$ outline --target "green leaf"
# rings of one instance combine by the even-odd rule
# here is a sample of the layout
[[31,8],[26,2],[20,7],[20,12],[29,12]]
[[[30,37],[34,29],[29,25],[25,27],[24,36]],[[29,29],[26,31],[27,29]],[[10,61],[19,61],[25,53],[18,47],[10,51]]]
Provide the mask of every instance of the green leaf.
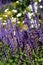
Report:
[[43,58],[40,59],[39,57],[38,61],[43,61]]
[[23,64],[24,65],[26,65],[25,61]]
[[32,13],[31,8],[27,7],[26,10],[31,13],[31,11]]
[[34,2],[38,2],[38,0],[34,0]]
[[16,63],[12,63],[12,65],[18,65]]
[[19,25],[18,26],[20,27],[24,24],[21,22],[17,24]]
[[9,62],[12,63],[14,61],[11,59],[9,59]]
[[19,55],[16,55],[17,60],[19,57]]
[[10,63],[5,64],[8,65],[10,65]]
[[0,61],[0,65],[4,65],[4,63]]

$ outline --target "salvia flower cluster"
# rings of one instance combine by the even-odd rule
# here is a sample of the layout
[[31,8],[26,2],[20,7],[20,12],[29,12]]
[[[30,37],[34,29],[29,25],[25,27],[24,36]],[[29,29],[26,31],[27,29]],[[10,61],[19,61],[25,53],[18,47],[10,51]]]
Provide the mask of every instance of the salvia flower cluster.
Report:
[[[28,15],[28,11],[26,11],[26,12],[23,25],[25,25],[26,26],[27,24],[27,29],[22,29],[22,25],[21,27],[18,26],[18,22],[17,18],[16,21],[13,25],[12,22],[11,18],[9,18],[6,20],[6,24],[4,26],[1,19],[0,21],[0,42],[2,42],[2,46],[4,55],[7,56],[7,51],[5,45],[6,44],[8,44],[9,45],[12,56],[15,56],[16,52],[15,54],[16,47],[18,51],[20,54],[20,51],[24,52],[28,55],[31,55],[31,51],[33,50],[36,51],[39,45],[40,42],[40,44],[43,48],[43,22],[39,22],[39,17],[35,12],[34,5],[34,1],[32,0],[31,3],[33,11],[32,11],[34,15],[33,16],[34,19],[32,24],[31,21]],[[43,19],[43,13],[40,8],[40,6],[39,8],[40,4],[38,4],[38,10],[42,19]],[[42,4],[43,6],[43,3]],[[40,10],[39,11],[39,9],[40,9]],[[33,26],[33,27],[32,28],[32,26]],[[24,26],[24,28],[25,28],[25,27]]]
[[[37,27],[36,29],[33,23],[34,28],[31,27],[32,23],[31,25],[29,18],[27,14],[29,12],[26,12],[26,17],[23,24],[27,25],[25,24],[27,24],[28,28],[27,30],[22,30],[21,32],[21,28],[20,28],[17,23],[19,21],[16,21],[16,22],[13,26],[11,19],[8,19],[6,22],[5,27],[1,21],[0,19],[0,40],[3,41],[4,45],[5,44],[7,43],[9,46],[11,50],[11,53],[14,54],[14,51],[16,47],[18,47],[18,51],[20,52],[20,47],[22,50],[23,51],[28,43],[28,45],[29,45],[31,49],[37,49],[38,47],[39,41],[40,43],[43,47],[43,32],[42,28],[43,24],[42,26],[43,23],[39,23],[39,21],[35,21],[37,22],[36,25],[37,23]],[[39,28],[38,25],[38,24],[40,24]],[[37,18],[37,17],[36,16],[36,18]],[[16,45],[17,45],[18,46],[16,46]]]

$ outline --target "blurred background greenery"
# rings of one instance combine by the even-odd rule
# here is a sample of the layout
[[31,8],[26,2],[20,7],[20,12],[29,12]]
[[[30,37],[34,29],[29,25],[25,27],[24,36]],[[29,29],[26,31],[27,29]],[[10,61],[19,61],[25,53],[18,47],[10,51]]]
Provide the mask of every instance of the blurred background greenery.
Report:
[[[4,4],[3,7],[0,7],[0,18],[4,23],[6,19],[9,18],[17,18],[21,21],[23,21],[25,16],[26,11],[29,11],[27,12],[32,13],[31,6],[30,5],[30,1],[32,0],[10,0],[12,1],[8,4]],[[39,12],[37,10],[36,14],[38,14],[40,18],[40,21],[43,21],[43,20],[40,16]],[[40,5],[41,3],[41,1],[39,0],[35,0],[33,1],[36,3],[39,1]],[[43,12],[43,7],[42,10]]]
[[0,20],[1,18],[4,22],[8,17],[13,18],[11,17],[18,18],[19,18],[20,22],[21,21],[25,18],[24,17],[26,10],[30,12],[31,12],[31,8],[29,7],[30,3],[30,0],[20,0],[14,1],[16,0],[11,0],[11,3],[7,4],[6,4],[2,7],[0,9]]

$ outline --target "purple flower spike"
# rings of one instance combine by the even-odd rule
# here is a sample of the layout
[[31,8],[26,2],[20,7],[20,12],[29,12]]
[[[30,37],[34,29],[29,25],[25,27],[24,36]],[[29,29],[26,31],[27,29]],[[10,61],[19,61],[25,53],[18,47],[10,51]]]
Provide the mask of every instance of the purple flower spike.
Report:
[[0,0],[0,7],[3,8],[4,8],[4,5],[7,5],[12,1],[8,0]]
[[42,1],[42,7],[43,5],[43,0]]
[[16,22],[15,29],[16,35],[15,35],[17,40],[18,46],[20,46],[22,37],[22,34],[19,27],[17,25],[18,20],[16,18]]
[[15,48],[13,40],[11,40],[13,39],[9,40],[9,44],[10,44],[11,51],[14,51]]
[[3,39],[2,39],[4,43],[8,44],[6,43],[8,43],[8,38],[7,37],[8,33],[6,29],[4,29],[3,34]]
[[22,34],[23,34],[23,38],[22,41],[24,45],[28,44],[33,50],[30,38],[30,32],[28,33],[27,31],[23,31]]
[[30,21],[28,14],[28,12],[26,12],[26,16],[24,22],[24,23],[28,25],[29,28],[31,24]]
[[3,4],[7,4],[11,1],[9,0],[1,0],[1,3]]
[[19,46],[21,44],[22,34],[19,28],[16,28],[16,36],[18,44]]
[[38,11],[40,14],[43,20],[43,12],[41,10],[39,2],[38,4]]
[[41,12],[41,16],[43,20],[43,12]]
[[6,30],[9,34],[9,32],[13,32],[13,28],[12,23],[10,19],[9,18],[6,22]]
[[37,25],[39,24],[39,17],[37,16],[35,17]]
[[38,30],[39,36],[39,38],[42,43],[43,46],[43,34],[41,29]]
[[35,30],[37,27],[37,30],[40,26],[39,17],[37,16],[35,16],[34,26]]
[[2,39],[2,22],[0,20],[0,39]]
[[23,36],[26,41],[28,38],[27,31],[23,31]]
[[13,39],[10,33],[7,35],[7,37],[9,42],[8,43],[10,47],[12,54],[13,56],[15,48],[14,44],[15,44]]
[[32,5],[33,13],[35,13],[34,2],[34,0],[32,0],[30,4]]

